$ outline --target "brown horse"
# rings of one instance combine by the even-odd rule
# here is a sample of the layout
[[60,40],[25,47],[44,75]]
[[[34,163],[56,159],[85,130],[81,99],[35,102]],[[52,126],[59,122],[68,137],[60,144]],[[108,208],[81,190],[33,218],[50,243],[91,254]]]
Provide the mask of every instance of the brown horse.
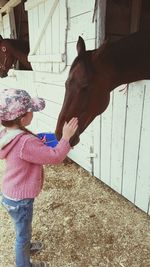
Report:
[[76,145],[79,141],[79,136],[93,120],[98,115],[104,112],[108,106],[110,98],[110,92],[118,86],[122,84],[129,83],[144,79],[150,79],[150,32],[145,33],[139,32],[123,38],[113,43],[106,42],[99,48],[94,50],[86,51],[84,40],[80,36],[77,43],[77,49],[78,55],[72,64],[66,84],[66,90],[63,105],[58,120],[56,130],[56,134],[59,140],[61,137],[62,127],[65,121],[69,121],[70,117],[77,116],[79,120],[79,127],[77,132],[71,140],[71,145]]
[[29,51],[29,43],[27,42],[21,41],[17,39],[3,39],[0,35],[0,76],[1,78],[6,77],[9,70],[17,61],[18,60],[20,64],[20,69],[25,70],[30,70],[32,69],[30,63],[29,63],[27,58]]

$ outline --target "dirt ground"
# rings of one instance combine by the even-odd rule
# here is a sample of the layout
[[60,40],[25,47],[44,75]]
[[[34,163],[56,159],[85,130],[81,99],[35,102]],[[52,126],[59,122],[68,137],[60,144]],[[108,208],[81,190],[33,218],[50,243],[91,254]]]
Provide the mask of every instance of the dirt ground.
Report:
[[[95,178],[76,164],[72,164],[47,167],[45,169],[45,182],[43,191],[35,201],[34,217],[33,224],[33,240],[40,240],[44,242],[45,248],[42,252],[34,256],[34,260],[45,260],[49,262],[51,267],[150,267],[150,217]],[[0,206],[0,212],[1,216],[0,225],[0,267],[14,267],[14,231],[13,226],[4,208]],[[4,171],[2,162],[0,165],[0,172]]]

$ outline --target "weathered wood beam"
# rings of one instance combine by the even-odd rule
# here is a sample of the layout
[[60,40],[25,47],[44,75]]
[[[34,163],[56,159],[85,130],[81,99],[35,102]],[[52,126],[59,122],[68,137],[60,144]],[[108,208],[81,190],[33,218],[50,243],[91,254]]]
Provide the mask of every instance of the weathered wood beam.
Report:
[[9,1],[6,0],[0,0],[0,8],[1,8]]
[[10,9],[16,6],[20,3],[21,3],[21,0],[11,0],[7,2],[0,10],[0,12],[1,14],[5,12],[8,13],[9,13]]

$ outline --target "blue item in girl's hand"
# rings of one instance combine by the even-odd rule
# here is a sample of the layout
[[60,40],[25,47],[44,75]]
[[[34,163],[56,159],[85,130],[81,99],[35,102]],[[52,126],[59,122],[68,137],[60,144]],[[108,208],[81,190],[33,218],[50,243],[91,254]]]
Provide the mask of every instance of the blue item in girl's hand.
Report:
[[55,147],[58,143],[58,141],[54,133],[47,133],[49,132],[45,133],[47,132],[43,133],[45,132],[41,133],[37,134],[37,135],[39,139],[43,140],[44,144],[45,144],[50,147]]

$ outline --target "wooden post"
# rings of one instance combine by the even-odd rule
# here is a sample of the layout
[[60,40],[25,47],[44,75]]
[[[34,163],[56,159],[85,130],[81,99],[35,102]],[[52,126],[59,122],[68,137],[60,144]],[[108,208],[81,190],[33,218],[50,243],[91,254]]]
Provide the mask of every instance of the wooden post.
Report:
[[6,13],[10,11],[10,8],[12,8],[16,6],[20,3],[21,3],[21,0],[11,0],[5,4],[0,10],[0,12],[1,14],[5,12],[6,12]]

